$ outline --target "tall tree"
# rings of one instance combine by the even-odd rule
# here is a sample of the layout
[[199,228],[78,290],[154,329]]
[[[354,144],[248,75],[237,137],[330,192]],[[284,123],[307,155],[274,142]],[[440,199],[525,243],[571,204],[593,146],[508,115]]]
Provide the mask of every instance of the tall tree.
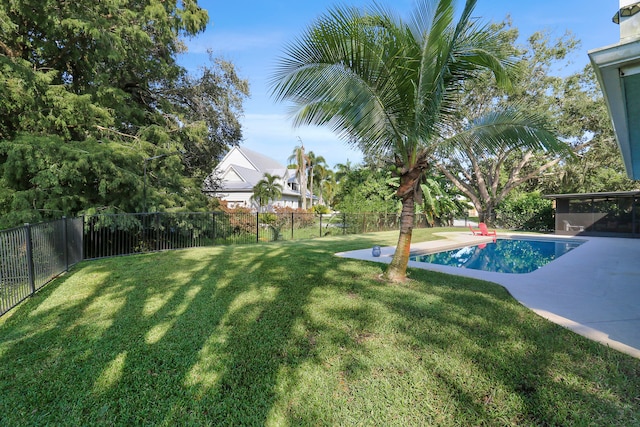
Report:
[[[196,75],[190,75],[176,63],[176,56],[185,50],[183,39],[204,31],[209,15],[193,0],[108,0],[102,1],[8,0],[0,4],[0,28],[2,35],[0,46],[0,182],[3,188],[0,215],[10,215],[18,222],[34,219],[31,213],[57,211],[69,215],[98,209],[137,211],[143,206],[143,172],[147,159],[179,150],[185,154],[149,164],[149,195],[156,206],[166,209],[205,207],[205,200],[198,194],[202,176],[210,172],[213,162],[230,146],[241,140],[241,134],[237,116],[242,113],[242,101],[248,94],[248,84],[238,77],[231,63],[215,59]],[[93,166],[84,179],[69,171],[86,169],[88,163]],[[19,207],[23,220],[11,206]],[[53,192],[48,185],[59,182]]]
[[300,188],[300,196],[301,208],[306,210],[307,202],[307,194],[308,190],[307,185],[307,172],[308,160],[302,140],[300,145],[294,147],[292,154],[288,159],[288,163],[295,165],[296,173],[298,177]]
[[[163,88],[158,90],[158,95],[167,106],[162,110],[173,111],[173,120],[166,120],[166,128],[160,136],[164,144],[171,140],[185,153],[183,160],[190,175],[201,179],[210,174],[218,160],[230,147],[239,143],[243,137],[239,118],[243,113],[242,103],[249,93],[248,82],[240,78],[231,62],[215,57],[209,52],[209,65],[202,65],[197,75],[183,74],[176,82],[170,82]],[[145,133],[158,139],[158,129]]]
[[[396,194],[402,203],[401,224],[396,252],[385,273],[387,280],[398,281],[405,280],[415,213],[415,203],[424,174],[428,170],[431,156],[439,145],[449,143],[445,138],[452,126],[451,122],[459,120],[456,111],[458,95],[464,81],[475,77],[479,71],[489,68],[500,85],[509,84],[509,70],[512,66],[512,49],[492,31],[471,17],[476,0],[467,0],[461,13],[456,13],[454,0],[424,1],[418,2],[408,22],[381,6],[376,5],[366,9],[335,7],[312,24],[304,34],[288,47],[273,78],[273,90],[276,100],[293,102],[294,124],[330,125],[347,143],[358,144],[367,152],[385,152],[394,165],[394,173],[401,179]],[[489,149],[505,144],[502,135],[505,128],[488,125],[482,129],[486,137],[472,141]],[[522,140],[540,145],[532,133],[521,130]]]
[[[465,83],[465,91],[460,103],[459,114],[467,120],[462,120],[454,132],[465,132],[470,123],[481,125],[489,121],[503,120],[508,123],[516,120],[537,122],[538,127],[552,127],[577,150],[584,141],[584,134],[568,132],[565,126],[560,126],[559,120],[563,108],[558,100],[562,98],[563,78],[554,75],[554,69],[578,46],[578,42],[568,33],[556,40],[551,40],[548,33],[536,32],[528,38],[526,45],[518,48],[521,59],[518,64],[517,73],[512,77],[513,85],[509,92],[497,87],[488,73]],[[519,144],[515,141],[494,152],[479,149],[477,145],[461,144],[455,147],[449,147],[441,153],[437,166],[473,204],[479,215],[480,221],[492,224],[495,218],[495,209],[515,189],[551,171],[563,160],[569,161],[570,144],[565,145],[563,150],[547,150]],[[510,27],[509,21],[491,26],[507,43],[515,43],[519,31]],[[518,120],[524,110],[528,113]],[[531,113],[538,118],[532,121]]]
[[532,182],[529,190],[539,189],[547,194],[554,193],[602,192],[613,191],[621,191],[637,189],[637,183],[626,176],[624,165],[620,151],[617,146],[611,122],[601,90],[592,67],[588,65],[581,72],[565,77],[556,97],[559,111],[558,128],[562,131],[564,138],[574,140],[575,156],[555,167],[551,173],[542,175]]
[[[314,169],[314,180],[317,184],[318,188],[319,205],[325,206],[325,192],[330,189],[330,183],[333,178],[333,171],[331,171],[326,163],[321,156],[322,162],[316,165]],[[331,197],[326,197],[329,199]]]
[[310,150],[307,154],[307,160],[308,174],[307,181],[309,184],[309,191],[311,199],[311,207],[313,207],[314,191],[314,184],[316,180],[316,172],[320,166],[326,165],[326,160],[321,156],[316,156],[314,152]]

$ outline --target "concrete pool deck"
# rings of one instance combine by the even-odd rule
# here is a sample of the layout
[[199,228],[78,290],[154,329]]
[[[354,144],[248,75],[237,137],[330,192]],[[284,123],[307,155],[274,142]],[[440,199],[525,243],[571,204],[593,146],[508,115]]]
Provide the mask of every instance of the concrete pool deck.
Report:
[[[567,238],[584,240],[586,242],[534,272],[523,274],[498,273],[432,264],[409,262],[409,267],[419,268],[494,282],[505,287],[515,299],[541,316],[588,338],[640,359],[640,239],[591,237],[580,236],[570,237],[563,236],[535,235],[535,237],[561,239]],[[442,240],[417,243],[412,244],[412,251],[422,250],[436,252],[493,241],[491,237],[472,236],[469,231],[436,233]],[[335,254],[342,257],[389,263],[396,247],[381,247],[381,257],[373,257],[371,248]],[[517,234],[499,234],[498,237],[517,236]]]

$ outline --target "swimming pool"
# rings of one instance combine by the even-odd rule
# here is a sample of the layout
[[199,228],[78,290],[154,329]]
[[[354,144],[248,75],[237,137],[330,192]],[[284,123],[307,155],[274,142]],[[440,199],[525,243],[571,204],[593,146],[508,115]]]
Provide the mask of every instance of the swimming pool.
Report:
[[493,272],[522,274],[534,271],[582,244],[583,240],[539,240],[524,238],[513,238],[509,239],[498,239],[494,242],[460,248],[443,252],[429,254],[419,253],[412,253],[409,261],[437,264]]

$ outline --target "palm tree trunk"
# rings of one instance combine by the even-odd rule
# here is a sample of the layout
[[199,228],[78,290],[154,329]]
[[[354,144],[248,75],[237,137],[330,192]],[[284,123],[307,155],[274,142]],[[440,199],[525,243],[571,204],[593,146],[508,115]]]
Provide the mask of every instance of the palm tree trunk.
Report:
[[313,206],[313,164],[311,164],[309,177],[310,193],[310,207],[312,210]]
[[[412,167],[400,174],[400,184],[395,194],[402,200],[402,206],[399,237],[395,252],[392,260],[384,275],[387,280],[398,282],[403,282],[406,278],[406,271],[409,258],[412,235],[415,217],[415,206],[416,196],[421,190],[419,185],[424,173],[428,166],[428,162],[425,155],[420,155],[415,163]],[[397,162],[398,167],[402,164],[399,160]]]
[[400,282],[406,280],[406,271],[409,258],[412,235],[412,231],[414,226],[415,206],[415,194],[412,192],[402,199],[402,207],[399,237],[395,253],[391,262],[384,274],[386,279],[395,282]]

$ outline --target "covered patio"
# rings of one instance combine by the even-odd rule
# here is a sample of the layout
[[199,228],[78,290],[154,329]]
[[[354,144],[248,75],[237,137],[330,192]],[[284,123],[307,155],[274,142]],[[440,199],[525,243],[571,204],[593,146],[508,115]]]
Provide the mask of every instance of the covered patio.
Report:
[[562,235],[585,235],[609,237],[640,237],[640,190],[635,191],[547,195],[543,197],[554,200],[555,214],[555,233]]

